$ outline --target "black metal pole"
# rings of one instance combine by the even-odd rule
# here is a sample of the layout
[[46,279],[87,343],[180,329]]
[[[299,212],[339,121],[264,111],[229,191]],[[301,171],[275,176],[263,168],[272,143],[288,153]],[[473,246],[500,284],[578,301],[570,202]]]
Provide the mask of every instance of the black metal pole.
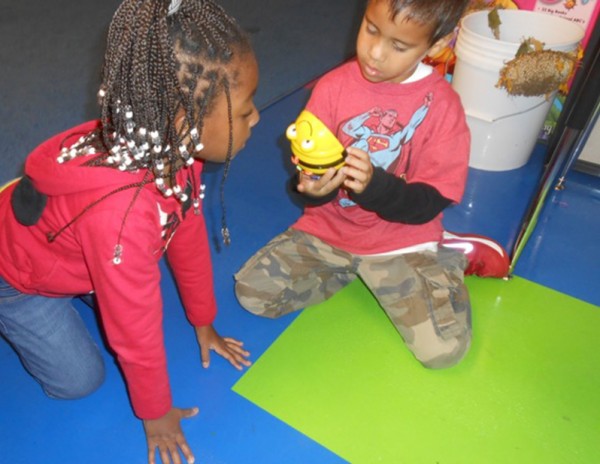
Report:
[[586,47],[585,55],[580,68],[576,74],[570,91],[567,97],[556,127],[550,141],[548,150],[549,156],[536,193],[522,221],[520,230],[512,250],[509,275],[513,273],[515,266],[537,223],[538,218],[544,206],[549,190],[556,180],[562,168],[568,168],[579,154],[589,135],[594,117],[597,117],[597,109],[600,98],[600,26],[596,23],[589,41]]

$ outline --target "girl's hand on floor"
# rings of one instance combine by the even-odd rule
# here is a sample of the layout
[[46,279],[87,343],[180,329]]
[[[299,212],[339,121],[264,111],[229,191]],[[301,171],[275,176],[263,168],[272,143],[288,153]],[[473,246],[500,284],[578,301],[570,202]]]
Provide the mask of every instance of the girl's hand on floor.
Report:
[[220,355],[229,361],[236,369],[240,370],[245,366],[250,366],[251,362],[246,358],[251,354],[243,348],[243,343],[235,339],[228,337],[221,337],[211,325],[195,328],[197,339],[201,349],[202,366],[206,368],[210,366],[210,351],[213,350]]
[[155,464],[155,453],[157,447],[163,464],[182,464],[180,457],[179,450],[183,454],[188,464],[194,463],[195,459],[182,431],[180,423],[181,419],[195,416],[198,412],[198,407],[183,409],[173,408],[166,414],[160,418],[151,420],[143,420],[143,423],[146,435],[148,450],[148,464]]

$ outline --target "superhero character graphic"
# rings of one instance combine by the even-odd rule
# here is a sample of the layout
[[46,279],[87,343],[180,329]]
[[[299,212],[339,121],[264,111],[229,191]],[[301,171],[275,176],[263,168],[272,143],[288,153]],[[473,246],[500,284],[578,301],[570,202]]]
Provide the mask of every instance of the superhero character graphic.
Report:
[[[394,110],[388,110],[384,111],[379,108],[374,108],[351,119],[342,126],[342,131],[354,139],[351,145],[369,153],[373,165],[388,170],[393,165],[397,165],[402,152],[402,147],[412,139],[416,130],[426,117],[433,96],[429,93],[425,99],[424,104],[415,111],[408,124],[403,127],[398,121],[398,113]],[[376,122],[367,125],[367,121]]]
[[[410,150],[403,156],[403,147],[409,143],[417,129],[426,117],[432,100],[432,94],[430,93],[425,97],[423,105],[415,111],[407,125],[403,126],[399,123],[397,111],[392,109],[384,110],[378,107],[373,108],[349,120],[341,126],[341,130],[354,140],[349,144],[368,153],[374,167],[379,167],[391,172],[406,172],[410,162]],[[339,204],[344,207],[352,206],[356,203],[344,197]],[[397,169],[400,164],[401,170]]]

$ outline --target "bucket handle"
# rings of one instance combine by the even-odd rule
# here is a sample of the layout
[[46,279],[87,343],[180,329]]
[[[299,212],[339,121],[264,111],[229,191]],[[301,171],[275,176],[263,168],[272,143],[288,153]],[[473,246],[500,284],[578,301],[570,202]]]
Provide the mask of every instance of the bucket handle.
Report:
[[544,99],[537,104],[527,109],[514,113],[493,118],[490,118],[489,116],[481,114],[476,111],[469,110],[465,110],[465,113],[469,116],[474,117],[481,120],[486,122],[491,123],[511,117],[523,114],[531,111],[543,105],[547,104],[547,100]]

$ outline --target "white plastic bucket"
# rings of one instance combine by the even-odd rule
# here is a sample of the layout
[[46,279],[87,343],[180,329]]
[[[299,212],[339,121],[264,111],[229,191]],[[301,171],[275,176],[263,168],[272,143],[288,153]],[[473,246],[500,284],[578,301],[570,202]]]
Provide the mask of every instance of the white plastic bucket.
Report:
[[474,168],[492,171],[504,171],[518,168],[527,163],[543,126],[554,96],[510,96],[505,89],[496,87],[502,67],[514,57],[523,40],[532,37],[544,43],[544,48],[567,52],[575,49],[583,37],[585,31],[580,26],[565,19],[545,13],[521,10],[500,10],[500,39],[495,39],[488,23],[488,11],[481,11],[470,14],[463,18],[455,47],[456,60],[452,85],[460,96],[466,113],[472,139],[469,165]]

